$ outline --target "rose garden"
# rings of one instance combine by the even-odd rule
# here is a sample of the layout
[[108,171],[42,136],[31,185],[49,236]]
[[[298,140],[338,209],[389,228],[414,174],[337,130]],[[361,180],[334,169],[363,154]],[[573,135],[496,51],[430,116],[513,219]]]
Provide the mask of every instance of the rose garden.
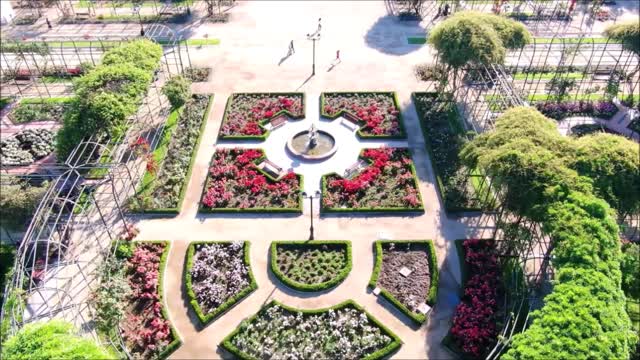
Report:
[[[638,171],[640,55],[637,26],[610,22],[582,36],[548,34],[536,22],[548,21],[555,30],[584,26],[570,10],[540,2],[548,18],[538,19],[529,1],[513,7],[448,1],[300,2],[289,3],[177,0],[169,2],[68,2],[75,12],[55,18],[65,7],[52,8],[27,29],[31,17],[18,12],[0,46],[2,68],[2,137],[0,141],[0,289],[2,358],[253,359],[439,359],[636,358],[640,354],[638,265],[640,197]],[[602,9],[580,4],[584,16],[602,16]],[[306,34],[310,11],[315,32]],[[453,4],[443,15],[436,4]]]

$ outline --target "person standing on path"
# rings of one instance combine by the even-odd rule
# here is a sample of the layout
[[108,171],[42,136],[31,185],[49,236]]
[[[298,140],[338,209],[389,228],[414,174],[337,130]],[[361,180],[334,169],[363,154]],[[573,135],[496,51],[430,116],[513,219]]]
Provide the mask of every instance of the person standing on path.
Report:
[[48,18],[48,17],[45,18],[46,22],[46,23],[48,27],[48,29],[52,29],[52,26],[49,19]]
[[337,50],[336,53],[336,60],[335,58],[336,63],[340,63],[341,62],[340,55],[340,50]]
[[316,33],[320,33],[321,29],[321,18],[319,18],[318,21],[318,27]]
[[291,55],[295,53],[294,44],[292,39],[290,42],[289,48],[288,55]]

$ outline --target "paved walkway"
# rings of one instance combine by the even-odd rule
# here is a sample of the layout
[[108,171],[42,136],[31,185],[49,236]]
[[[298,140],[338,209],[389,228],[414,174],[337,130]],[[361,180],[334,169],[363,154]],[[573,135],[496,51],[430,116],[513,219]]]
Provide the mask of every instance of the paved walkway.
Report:
[[637,142],[640,141],[640,135],[627,128],[631,121],[632,116],[629,116],[633,110],[620,105],[620,110],[609,120],[600,118],[580,116],[566,118],[558,122],[558,130],[563,135],[567,135],[573,126],[584,124],[599,124],[624,136]]

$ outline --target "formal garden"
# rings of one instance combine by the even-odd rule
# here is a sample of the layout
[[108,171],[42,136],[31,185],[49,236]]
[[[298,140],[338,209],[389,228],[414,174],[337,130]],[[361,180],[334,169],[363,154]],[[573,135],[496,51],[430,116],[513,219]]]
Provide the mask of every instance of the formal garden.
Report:
[[[240,359],[637,359],[640,353],[640,27],[635,23],[598,23],[594,30],[578,39],[574,33],[550,36],[539,25],[574,27],[573,7],[540,19],[521,3],[516,9],[505,8],[503,2],[393,1],[358,8],[359,4],[313,2],[304,6],[320,14],[316,32],[284,41],[279,34],[286,22],[273,19],[300,15],[301,8],[235,1],[82,1],[48,7],[46,21],[29,5],[10,25],[2,25],[1,61],[14,67],[1,71],[3,89],[1,100],[3,133],[0,140],[0,356],[4,359],[118,359],[239,358]],[[358,32],[362,20],[374,19],[372,26],[356,39],[334,33],[333,22],[344,24],[345,31]],[[30,36],[30,30],[76,33],[88,25],[88,34],[65,35],[64,40]],[[577,12],[587,8],[595,19],[607,5],[580,4]],[[30,27],[19,41],[5,26]],[[109,27],[111,35],[98,38],[91,31]],[[118,38],[117,32],[135,28],[136,36]],[[290,45],[285,58],[275,41]],[[255,31],[257,23],[279,31]]]

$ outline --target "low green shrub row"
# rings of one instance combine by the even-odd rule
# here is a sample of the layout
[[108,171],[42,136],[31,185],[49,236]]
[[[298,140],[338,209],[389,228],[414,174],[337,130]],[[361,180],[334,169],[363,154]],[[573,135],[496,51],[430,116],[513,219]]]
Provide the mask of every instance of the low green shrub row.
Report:
[[[400,338],[370,314],[362,307],[352,300],[348,300],[328,308],[314,309],[298,309],[290,307],[275,300],[273,300],[254,315],[242,321],[249,323],[264,312],[269,308],[276,305],[291,312],[300,312],[306,315],[311,315],[323,313],[328,311],[341,309],[347,307],[351,307],[363,312],[371,322],[381,329],[382,333],[393,339],[391,343],[384,348],[368,355],[363,359],[372,360],[382,359],[389,356],[399,349],[402,343]],[[234,331],[224,338],[220,345],[235,356],[243,360],[254,360],[252,357],[248,356],[237,348],[231,341],[234,336],[241,330],[238,326]]]
[[[287,286],[293,289],[306,292],[314,292],[332,288],[341,283],[348,275],[352,268],[352,246],[350,241],[339,241],[335,240],[331,241],[311,241],[306,240],[302,241],[272,241],[270,249],[270,267],[275,276],[283,283]],[[341,272],[331,280],[315,284],[308,284],[295,281],[291,279],[281,272],[277,264],[278,257],[277,252],[280,245],[298,245],[302,247],[320,247],[323,245],[337,245],[344,246],[346,252],[347,262]]]
[[[372,289],[376,289],[383,261],[383,253],[382,244],[422,244],[427,246],[429,254],[430,287],[427,295],[425,301],[428,305],[432,306],[436,304],[439,280],[439,273],[437,260],[433,241],[429,240],[386,240],[374,242],[375,260],[374,268],[368,286]],[[414,322],[419,325],[425,322],[427,318],[424,314],[416,313],[412,311],[394,297],[391,293],[380,287],[380,294]]]

